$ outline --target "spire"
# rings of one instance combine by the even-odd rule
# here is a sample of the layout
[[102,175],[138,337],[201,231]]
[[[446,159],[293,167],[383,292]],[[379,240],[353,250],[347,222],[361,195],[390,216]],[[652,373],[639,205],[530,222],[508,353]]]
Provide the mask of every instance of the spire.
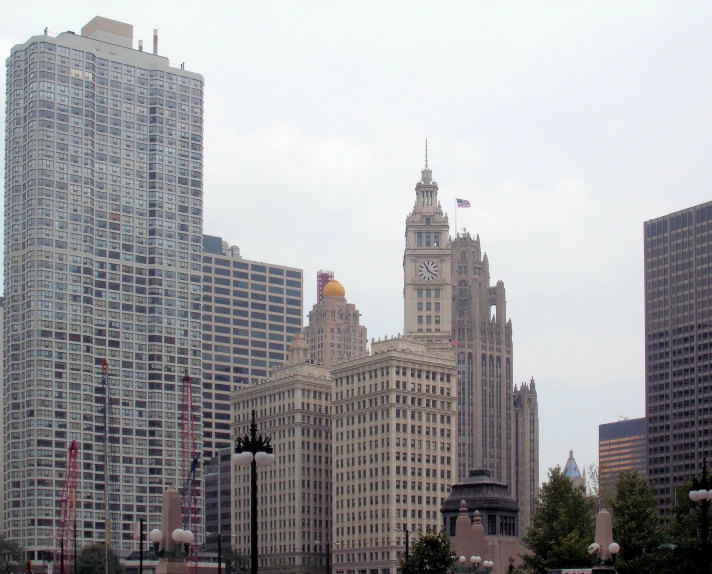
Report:
[[427,137],[425,143],[425,168],[421,172],[421,183],[426,184],[432,184],[432,170],[428,166],[428,154]]

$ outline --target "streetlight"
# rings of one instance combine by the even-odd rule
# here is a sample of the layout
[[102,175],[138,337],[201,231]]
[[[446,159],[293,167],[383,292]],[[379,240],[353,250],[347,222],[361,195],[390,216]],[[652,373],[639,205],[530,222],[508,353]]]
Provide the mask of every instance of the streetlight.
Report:
[[620,552],[620,545],[615,542],[611,542],[608,546],[608,553],[610,556],[610,560],[605,552],[601,552],[602,546],[595,542],[588,546],[588,550],[589,554],[596,556],[600,554],[600,566],[609,566],[615,564],[615,556]]
[[258,574],[258,544],[257,487],[257,468],[270,466],[276,463],[269,437],[265,437],[261,434],[257,435],[256,411],[252,409],[252,420],[249,431],[246,435],[236,438],[235,453],[232,457],[233,462],[239,466],[251,466],[251,498],[250,502],[251,516],[251,574]]
[[[326,549],[326,574],[331,574],[331,547],[332,543],[335,547],[340,547],[340,542],[333,543],[328,542],[324,542]],[[315,545],[320,545],[322,544],[319,540],[315,541]]]
[[[188,556],[190,550],[190,546],[194,539],[194,535],[191,531],[178,528],[171,533],[172,540],[177,543],[175,548],[173,551],[173,556],[177,556],[180,555],[180,545],[183,544],[185,556]],[[154,544],[154,550],[158,557],[162,557],[165,553],[165,547],[159,555],[159,546],[163,538],[163,532],[157,528],[150,531],[149,536],[150,541]]]
[[[459,566],[454,567],[454,571],[459,572],[469,572],[473,573],[480,572],[487,574],[491,573],[495,562],[488,560],[484,560],[484,562],[480,556],[471,556],[469,560],[470,564],[469,566],[466,564],[467,560],[465,556],[461,556],[458,558]],[[480,565],[482,566],[482,570],[480,570]]]
[[222,555],[221,548],[221,540],[222,536],[221,533],[214,534],[216,533],[205,532],[206,536],[216,536],[217,538],[218,565],[217,570],[217,574],[221,574]]
[[409,558],[409,536],[412,532],[407,529],[407,525],[404,523],[402,527],[395,527],[394,530],[404,533],[405,541],[405,562],[408,562]]
[[706,457],[704,457],[701,478],[694,477],[692,483],[693,490],[689,492],[690,499],[694,502],[702,501],[701,526],[702,551],[700,561],[700,572],[709,572],[710,562],[708,538],[708,500],[712,498],[712,491],[708,490],[712,487],[712,482],[709,478],[707,472]]

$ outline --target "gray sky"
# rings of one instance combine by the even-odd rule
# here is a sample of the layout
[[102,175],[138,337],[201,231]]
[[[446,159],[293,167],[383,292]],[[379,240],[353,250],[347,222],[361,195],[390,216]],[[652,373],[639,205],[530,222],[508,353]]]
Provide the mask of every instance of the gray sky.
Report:
[[473,208],[458,212],[458,225],[480,234],[494,281],[504,280],[514,332],[516,382],[535,377],[539,395],[541,479],[573,449],[580,467],[597,461],[597,424],[644,414],[642,221],[709,200],[712,75],[712,2],[353,2],[183,2],[42,2],[5,2],[0,20],[0,54],[49,26],[50,32],[77,31],[96,14],[134,24],[134,35],[150,50],[153,28],[159,28],[159,52],[206,77],[205,231],[239,245],[244,257],[304,268],[307,311],[315,301],[315,271],[332,268],[363,316],[370,337],[397,333],[403,329],[402,264],[405,219],[414,202],[414,187],[423,166],[423,140],[429,138],[430,160],[444,209],[453,217],[455,196],[470,200]]

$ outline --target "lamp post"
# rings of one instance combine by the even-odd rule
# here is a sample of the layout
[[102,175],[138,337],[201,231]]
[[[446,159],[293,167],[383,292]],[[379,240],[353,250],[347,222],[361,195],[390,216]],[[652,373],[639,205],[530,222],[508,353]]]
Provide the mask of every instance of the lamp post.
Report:
[[[340,543],[339,542],[333,543],[328,542],[324,542],[326,550],[326,574],[331,574],[331,549],[332,543],[335,547],[339,547]],[[315,545],[320,545],[322,544],[319,540],[315,541]]]
[[402,527],[395,527],[394,530],[404,533],[405,541],[405,562],[408,562],[409,558],[409,535],[412,533],[408,529],[406,524],[404,523]]
[[217,538],[217,545],[218,561],[217,574],[221,574],[222,554],[221,541],[222,535],[218,532],[217,534],[208,532],[205,532],[206,536],[213,536]]
[[608,554],[610,554],[610,559],[605,556],[605,551],[601,552],[602,548],[600,544],[593,542],[588,548],[589,554],[599,557],[601,567],[602,566],[611,566],[615,564],[615,558],[620,550],[619,544],[615,542],[611,542],[608,546]]
[[689,496],[692,502],[702,502],[701,523],[701,537],[702,551],[700,557],[700,572],[707,573],[710,567],[710,559],[708,537],[708,500],[712,498],[712,494],[709,490],[712,486],[712,480],[708,477],[706,461],[706,457],[704,457],[702,471],[700,479],[694,477],[692,483],[693,490],[690,491]]
[[[490,574],[494,566],[494,562],[489,560],[484,560],[484,562],[480,556],[471,556],[469,560],[470,564],[467,566],[467,558],[461,555],[458,559],[458,565],[452,569],[456,572],[462,572],[473,573],[482,572],[486,574]],[[483,568],[480,570],[480,565]]]
[[275,458],[269,438],[257,433],[256,411],[252,409],[252,420],[248,433],[236,438],[235,453],[232,457],[233,462],[239,466],[250,466],[251,497],[250,499],[251,521],[251,574],[258,574],[258,527],[257,504],[258,500],[257,493],[257,467],[272,466],[275,462]]

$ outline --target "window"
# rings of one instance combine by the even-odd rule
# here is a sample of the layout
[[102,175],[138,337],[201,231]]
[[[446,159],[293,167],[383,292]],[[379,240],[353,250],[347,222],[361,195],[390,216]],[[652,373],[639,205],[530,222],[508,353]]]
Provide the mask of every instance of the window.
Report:
[[440,242],[440,236],[439,232],[434,232],[433,235],[433,245],[435,246],[439,246]]
[[418,317],[418,324],[422,325],[423,323],[423,317],[424,316],[420,315]]
[[425,219],[425,223],[427,226],[431,225],[431,219],[430,217],[426,217]]
[[431,245],[431,234],[430,232],[426,232],[425,235],[425,245],[426,247],[430,247]]
[[496,515],[488,515],[488,534],[491,535],[495,535],[497,534],[496,525]]
[[422,232],[417,232],[416,235],[416,243],[417,247],[422,247],[423,243],[423,236]]
[[436,312],[440,311],[440,302],[435,302],[434,305],[434,309]]

